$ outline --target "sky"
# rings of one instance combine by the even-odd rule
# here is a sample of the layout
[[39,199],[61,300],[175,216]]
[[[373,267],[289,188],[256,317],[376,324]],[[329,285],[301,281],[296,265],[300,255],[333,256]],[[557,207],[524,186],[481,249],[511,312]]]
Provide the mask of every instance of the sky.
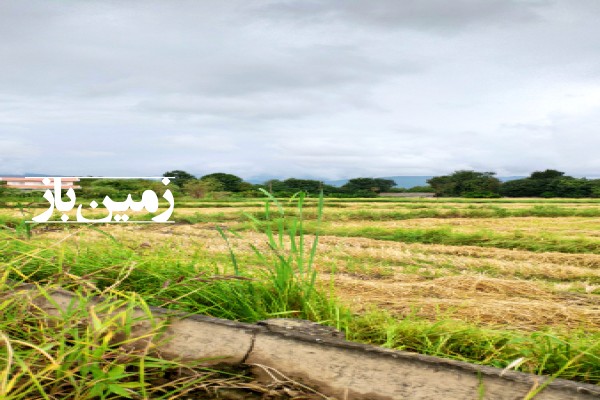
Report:
[[177,168],[200,176],[215,172],[232,173],[247,179],[261,177],[340,179],[359,176],[440,175],[461,169],[496,172],[500,176],[527,175],[533,171],[554,168],[575,176],[600,177],[600,0],[298,0],[294,1],[148,0],[93,1],[89,0],[0,0],[0,174],[44,173],[77,176],[156,176]]

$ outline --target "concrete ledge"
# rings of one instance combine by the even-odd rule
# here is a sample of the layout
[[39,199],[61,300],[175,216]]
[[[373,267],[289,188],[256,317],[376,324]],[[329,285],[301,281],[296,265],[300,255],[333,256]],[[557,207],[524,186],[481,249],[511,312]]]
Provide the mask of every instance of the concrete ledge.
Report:
[[[152,319],[166,326],[162,339],[156,343],[163,357],[200,360],[211,358],[220,363],[260,365],[273,368],[290,378],[307,384],[334,398],[364,400],[416,399],[420,400],[489,399],[509,400],[522,399],[533,389],[543,385],[547,377],[511,371],[504,373],[500,369],[367,345],[345,341],[328,328],[322,327],[304,329],[293,324],[265,323],[254,325],[151,307]],[[600,398],[600,386],[555,379],[535,398],[541,400],[588,400]],[[50,289],[51,300],[39,296],[35,301],[38,306],[55,315],[61,312],[56,308],[66,309],[78,300],[73,294],[59,289]],[[151,327],[151,323],[141,322],[133,332],[142,337]],[[36,293],[35,285],[22,285],[23,289],[32,295]],[[143,310],[135,309],[135,316],[148,317]]]

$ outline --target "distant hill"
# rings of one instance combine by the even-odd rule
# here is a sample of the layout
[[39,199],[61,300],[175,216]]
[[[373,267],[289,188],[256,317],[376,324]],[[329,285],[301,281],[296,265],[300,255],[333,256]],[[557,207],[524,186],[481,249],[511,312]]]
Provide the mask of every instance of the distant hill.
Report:
[[[254,184],[261,184],[269,180],[273,180],[277,179],[281,180],[282,178],[270,175],[258,175],[250,178],[244,179],[247,182]],[[198,177],[203,176],[201,175],[197,175]],[[288,178],[284,178],[283,179],[287,179]]]
[[390,177],[384,177],[384,179],[390,179],[396,181],[396,186],[402,188],[411,188],[417,186],[423,186],[427,185],[427,180],[434,176],[392,176]]
[[[396,186],[402,188],[411,188],[417,186],[423,186],[427,185],[426,180],[431,178],[434,176],[390,176],[386,177],[382,177],[380,178],[393,180],[396,182]],[[348,182],[348,178],[343,180],[339,180],[325,181],[324,183],[334,186],[339,187],[343,185]]]

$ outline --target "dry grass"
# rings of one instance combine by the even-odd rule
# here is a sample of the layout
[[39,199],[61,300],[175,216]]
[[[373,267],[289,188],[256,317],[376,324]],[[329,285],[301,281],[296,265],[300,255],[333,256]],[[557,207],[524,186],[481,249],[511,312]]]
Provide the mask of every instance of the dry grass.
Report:
[[[446,317],[481,324],[530,330],[547,326],[574,328],[583,326],[592,330],[600,330],[600,299],[592,293],[600,287],[600,255],[584,254],[540,253],[469,246],[454,246],[410,244],[361,238],[344,238],[324,235],[320,240],[319,251],[316,261],[323,282],[328,282],[333,270],[336,293],[357,312],[375,307],[388,310],[398,315],[415,314],[433,321]],[[102,229],[130,248],[143,253],[168,248],[174,260],[184,261],[199,252],[221,270],[228,268],[227,245],[211,223],[190,225],[108,226]],[[230,238],[236,253],[247,265],[262,266],[253,257],[249,246],[250,242],[265,251],[268,247],[261,233],[243,232],[241,239]],[[66,236],[62,229],[40,233],[34,240],[56,241]],[[106,239],[103,235],[90,231],[85,235],[71,238],[80,244]]]
[[398,265],[437,266],[444,269],[450,268],[464,273],[469,270],[480,271],[485,269],[500,276],[509,277],[517,276],[549,280],[592,279],[600,278],[600,255],[592,254],[571,254],[547,252],[543,253],[480,247],[476,246],[456,246],[403,243],[361,238],[343,238],[332,236],[323,236],[320,242],[322,252],[331,257],[342,258],[364,259],[366,263],[374,264],[379,261]]
[[[507,231],[513,231],[518,230],[536,233],[552,231],[564,234],[572,232],[593,233],[600,234],[600,225],[596,219],[576,217],[562,217],[558,218],[536,217],[509,217],[507,218],[450,218],[446,219],[434,218],[419,218],[402,220],[380,221],[376,222],[377,227],[384,228],[430,228],[451,227],[459,231],[470,232],[482,230]],[[374,221],[341,221],[339,222],[331,222],[331,226],[335,227],[358,228],[373,225]]]
[[524,330],[535,330],[550,326],[563,329],[585,328],[596,331],[600,330],[600,301],[583,295],[560,294],[536,284],[524,281],[493,279],[484,277],[462,276],[445,277],[423,282],[407,281],[378,281],[359,279],[350,276],[338,275],[335,279],[337,294],[355,310],[364,311],[373,306],[386,309],[401,317],[415,315],[432,320],[448,318],[463,320],[472,323]]

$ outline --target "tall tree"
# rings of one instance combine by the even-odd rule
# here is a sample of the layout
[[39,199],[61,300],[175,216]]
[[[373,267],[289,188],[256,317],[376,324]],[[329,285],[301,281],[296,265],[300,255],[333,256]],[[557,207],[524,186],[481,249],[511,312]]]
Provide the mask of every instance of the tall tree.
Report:
[[223,173],[213,173],[200,177],[201,180],[209,179],[213,179],[221,183],[223,187],[223,190],[230,192],[239,192],[242,188],[243,179],[237,176],[231,174]]
[[196,179],[187,181],[184,186],[184,190],[190,197],[197,198],[205,198],[211,195],[212,193],[222,191],[224,186],[220,182],[215,179],[211,178],[206,178],[208,179],[198,180]]
[[287,190],[295,192],[301,191],[309,193],[318,193],[323,187],[322,181],[315,180],[303,179],[289,178],[282,182],[286,189]]
[[426,181],[433,189],[438,196],[454,196],[459,197],[463,196],[476,197],[480,197],[497,196],[499,192],[501,183],[499,179],[494,176],[495,172],[480,172],[469,170],[459,170],[450,175],[434,177]]
[[185,171],[179,170],[172,170],[174,171],[169,171],[164,173],[163,176],[166,177],[172,177],[171,180],[174,184],[181,188],[185,185],[186,182],[192,180],[196,179],[195,176]]
[[531,174],[529,178],[532,179],[542,179],[546,180],[555,179],[563,177],[565,173],[560,171],[549,169],[547,169],[543,171],[536,171],[532,173]]
[[501,186],[501,193],[506,196],[511,197],[593,197],[597,192],[595,188],[594,180],[580,179],[565,175],[565,173],[560,171],[548,169],[547,170],[534,172],[527,178],[506,182]]
[[345,191],[350,193],[365,192],[379,193],[384,192],[389,190],[395,186],[395,181],[390,179],[378,178],[364,178],[355,178],[351,179],[345,184],[341,188]]

